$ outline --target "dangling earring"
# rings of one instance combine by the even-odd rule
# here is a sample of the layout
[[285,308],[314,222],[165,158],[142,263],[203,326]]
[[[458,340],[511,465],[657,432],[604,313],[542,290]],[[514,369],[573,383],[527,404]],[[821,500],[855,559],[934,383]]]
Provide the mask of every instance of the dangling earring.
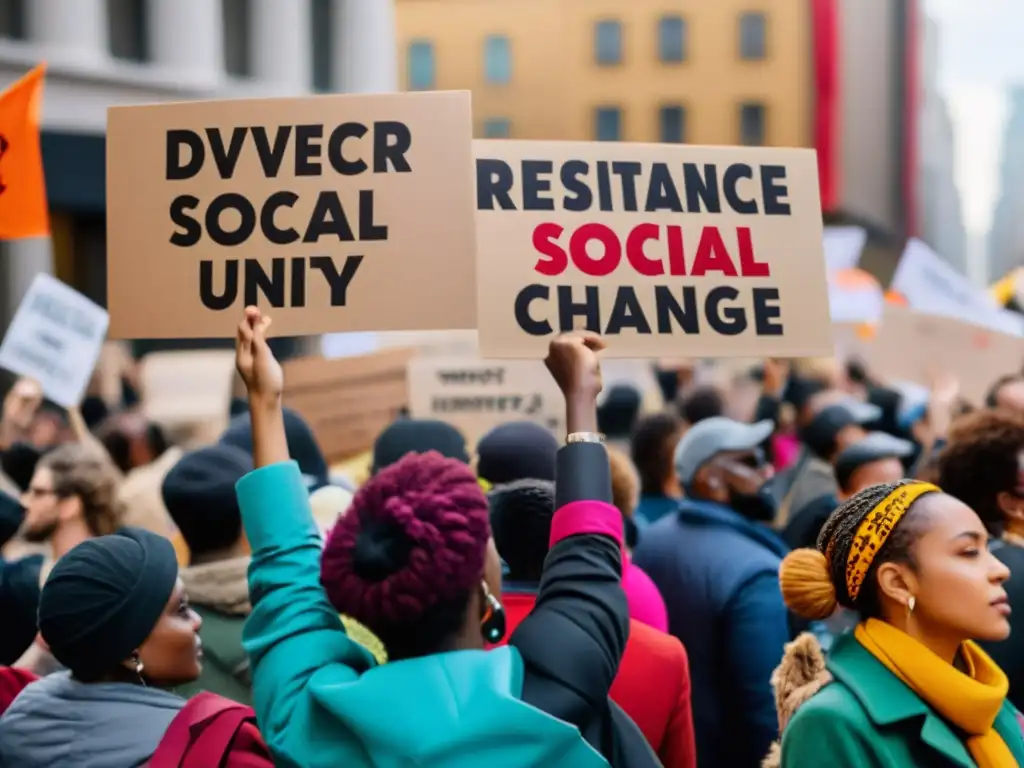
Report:
[[132,655],[132,659],[134,667],[134,670],[141,683],[145,688],[146,684],[142,674],[145,668],[137,650]]
[[916,600],[914,596],[910,596],[907,606],[908,610],[908,617],[913,613],[916,604]]
[[482,582],[483,593],[485,604],[485,611],[481,621],[481,632],[485,641],[490,644],[498,643],[504,636],[506,631],[506,618],[504,608],[498,599],[492,594],[487,586],[486,582]]

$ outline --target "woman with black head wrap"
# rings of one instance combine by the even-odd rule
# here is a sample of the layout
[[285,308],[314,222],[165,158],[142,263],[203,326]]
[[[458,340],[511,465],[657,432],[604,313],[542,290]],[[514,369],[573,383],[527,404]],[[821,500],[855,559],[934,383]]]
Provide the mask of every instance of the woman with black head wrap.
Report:
[[84,765],[100,768],[124,768],[146,763],[186,701],[164,689],[197,679],[201,670],[200,618],[190,609],[180,578],[174,548],[167,539],[142,529],[126,528],[116,534],[98,537],[79,544],[56,563],[43,588],[39,605],[39,628],[44,642],[66,670],[52,674],[27,688],[0,719],[0,764],[31,768]]

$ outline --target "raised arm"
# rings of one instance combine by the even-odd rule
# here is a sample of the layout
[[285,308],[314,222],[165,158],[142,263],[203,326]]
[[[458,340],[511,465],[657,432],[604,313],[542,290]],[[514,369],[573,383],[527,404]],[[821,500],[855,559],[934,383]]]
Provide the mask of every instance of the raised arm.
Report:
[[253,610],[244,628],[243,645],[252,662],[253,698],[262,733],[272,751],[285,762],[308,744],[300,744],[306,734],[293,728],[290,734],[286,725],[295,711],[315,706],[307,689],[308,680],[318,671],[334,664],[335,681],[351,680],[374,663],[370,654],[347,637],[339,618],[319,584],[320,534],[312,516],[307,492],[297,465],[289,459],[281,402],[284,374],[265,341],[269,320],[250,307],[238,330],[236,355],[238,369],[247,387],[253,438],[255,470],[238,481],[237,490],[243,522],[252,551],[248,582]]
[[[621,585],[622,561],[622,517],[612,504],[609,463],[604,446],[597,442],[571,442],[559,450],[556,473],[556,511],[552,525],[550,544],[536,605],[509,640],[525,662],[523,700],[579,728],[596,749],[604,745],[592,743],[601,735],[593,731],[608,711],[608,693],[617,671],[628,635],[628,606]],[[565,336],[553,342],[547,364],[566,398],[568,432],[576,438],[596,433],[596,399],[601,383],[597,353],[603,346],[599,337],[591,334]]]

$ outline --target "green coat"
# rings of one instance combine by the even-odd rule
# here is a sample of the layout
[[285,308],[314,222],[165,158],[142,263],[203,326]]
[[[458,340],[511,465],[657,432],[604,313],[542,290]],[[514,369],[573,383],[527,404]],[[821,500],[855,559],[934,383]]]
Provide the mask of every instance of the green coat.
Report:
[[250,706],[252,702],[249,661],[242,646],[242,634],[246,615],[227,615],[207,607],[193,604],[193,609],[202,619],[201,637],[204,653],[201,676],[197,681],[176,688],[174,692],[188,699],[205,690]]
[[[827,666],[834,679],[798,709],[783,732],[781,768],[911,768],[975,768],[975,764],[960,736],[923,701],[848,633],[838,640],[828,658]],[[998,714],[994,725],[1020,765],[1024,766],[1024,741],[1016,709],[1007,701]]]

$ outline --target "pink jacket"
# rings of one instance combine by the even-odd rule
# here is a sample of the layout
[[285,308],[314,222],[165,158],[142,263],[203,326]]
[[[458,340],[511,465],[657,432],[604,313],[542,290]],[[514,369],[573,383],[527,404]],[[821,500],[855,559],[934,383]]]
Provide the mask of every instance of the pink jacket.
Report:
[[630,617],[635,620],[663,632],[668,632],[668,621],[666,605],[657,587],[648,575],[632,562],[626,561],[622,581],[623,588],[626,594]]

